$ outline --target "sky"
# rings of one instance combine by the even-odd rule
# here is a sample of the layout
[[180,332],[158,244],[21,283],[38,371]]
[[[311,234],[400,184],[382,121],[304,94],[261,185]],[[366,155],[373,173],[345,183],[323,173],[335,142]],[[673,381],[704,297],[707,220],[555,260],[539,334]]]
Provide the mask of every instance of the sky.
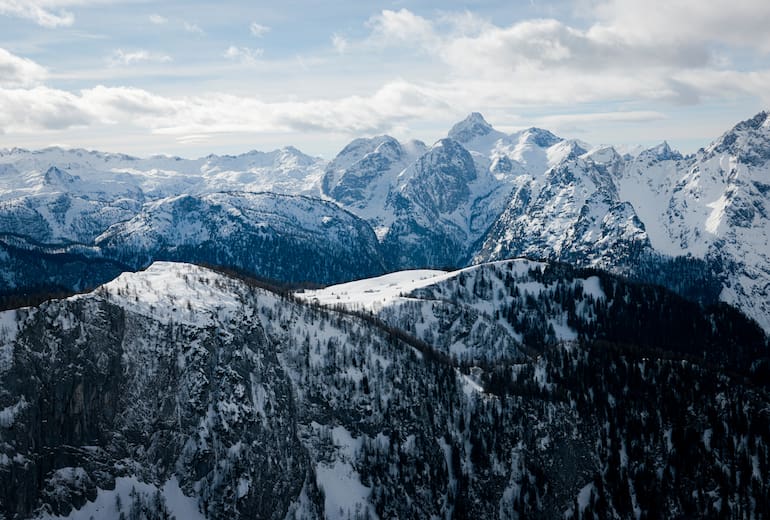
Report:
[[547,2],[538,0],[395,1],[387,2],[284,0],[280,2],[168,0],[0,0],[0,148],[78,147],[146,156],[159,153],[189,157],[296,146],[306,153],[331,158],[353,138],[383,134],[430,143],[446,135],[451,126],[472,111],[481,112],[496,129],[511,132],[531,126],[544,127],[561,136],[598,144],[651,146],[665,140],[687,154],[701,148],[740,121],[770,107],[770,3],[765,0],[583,0]]

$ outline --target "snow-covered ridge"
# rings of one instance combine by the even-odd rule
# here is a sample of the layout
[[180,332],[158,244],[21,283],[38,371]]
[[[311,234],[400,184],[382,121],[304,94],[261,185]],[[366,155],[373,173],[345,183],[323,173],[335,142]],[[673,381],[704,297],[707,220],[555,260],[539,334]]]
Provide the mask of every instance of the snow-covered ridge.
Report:
[[292,146],[268,152],[253,151],[235,156],[211,155],[197,159],[185,159],[178,157],[157,156],[142,158],[75,149],[50,148],[37,151],[31,151],[16,149],[0,153],[0,198],[6,199],[27,194],[62,192],[62,177],[68,180],[66,192],[74,196],[103,191],[116,181],[126,189],[142,192],[146,197],[158,197],[181,194],[199,194],[232,189],[310,194],[317,195],[324,164],[323,159],[307,156]]
[[481,265],[476,265],[454,271],[430,270],[407,270],[391,273],[381,276],[334,285],[318,290],[303,290],[295,294],[303,300],[328,306],[341,306],[357,310],[376,311],[402,300],[415,290],[425,288],[456,277],[464,273],[474,272],[487,266],[511,266],[511,273],[524,274],[531,269],[541,269],[547,264],[524,259],[491,262]]
[[[97,289],[96,294],[104,296],[129,311],[165,323],[185,323],[197,326],[205,326],[207,319],[209,324],[225,322],[244,307],[234,288],[233,280],[216,272],[191,264],[157,261],[142,271],[124,274]],[[76,299],[90,297],[86,295],[72,297]]]
[[[518,259],[475,266],[452,272],[410,271],[328,288],[327,297],[346,296],[350,305],[365,303],[373,289],[390,302],[372,317],[318,308],[195,265],[157,262],[144,271],[124,275],[93,292],[0,316],[4,324],[16,322],[18,333],[7,335],[0,347],[0,401],[0,483],[7,492],[0,504],[2,514],[42,519],[158,516],[184,518],[283,518],[287,520],[333,518],[447,518],[464,515],[463,504],[473,504],[472,514],[480,518],[513,518],[523,500],[532,506],[523,513],[559,518],[599,478],[595,491],[610,505],[618,483],[636,491],[649,480],[650,454],[685,453],[691,438],[704,438],[704,446],[689,460],[671,468],[686,482],[767,455],[766,431],[748,426],[767,405],[767,397],[736,376],[699,366],[698,360],[720,353],[734,362],[743,358],[721,345],[746,323],[730,313],[701,316],[698,305],[686,305],[661,288],[631,285],[605,273]],[[704,350],[686,360],[623,347],[624,329],[615,320],[647,332],[677,330],[671,348],[688,339]],[[766,501],[767,468],[757,464],[752,479],[753,501]],[[583,348],[571,340],[596,336],[616,341],[617,348]],[[636,482],[608,481],[596,468],[596,460],[607,461],[610,476],[627,469]],[[429,357],[407,338],[418,338],[449,356]],[[649,430],[626,427],[630,417],[649,417]],[[563,458],[548,462],[559,450],[569,454],[571,473],[565,480]],[[713,496],[700,511],[705,516],[718,509]],[[744,427],[747,442],[735,442],[731,431]],[[662,493],[670,492],[662,475],[654,486]],[[615,516],[632,516],[631,502]],[[724,410],[744,414],[736,419]],[[537,501],[547,494],[553,503]]]

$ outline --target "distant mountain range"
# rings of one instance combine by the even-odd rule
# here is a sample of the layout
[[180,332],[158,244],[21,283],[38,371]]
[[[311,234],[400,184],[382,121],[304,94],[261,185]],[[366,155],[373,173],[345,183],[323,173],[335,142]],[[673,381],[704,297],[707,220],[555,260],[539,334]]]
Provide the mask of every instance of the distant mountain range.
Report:
[[[321,283],[339,282],[403,268],[457,266],[520,256],[603,268],[638,280],[665,285],[690,298],[732,303],[770,332],[770,122],[765,111],[729,130],[706,148],[686,157],[663,144],[633,155],[556,136],[547,130],[532,128],[510,134],[497,131],[476,112],[452,127],[445,138],[429,146],[417,141],[402,143],[389,136],[355,139],[330,162],[308,156],[291,147],[267,153],[253,151],[239,156],[209,156],[194,160],[161,156],[141,159],[125,155],[53,148],[36,151],[16,149],[0,151],[0,238],[12,265],[19,239],[29,247],[86,245],[90,255],[141,269],[155,259],[191,260],[232,267],[266,278]],[[9,290],[23,291],[28,284],[11,273],[4,274]],[[65,283],[74,290],[91,285],[94,280],[80,279]],[[282,254],[299,247],[290,265],[284,264]],[[103,282],[115,271],[107,268]]]

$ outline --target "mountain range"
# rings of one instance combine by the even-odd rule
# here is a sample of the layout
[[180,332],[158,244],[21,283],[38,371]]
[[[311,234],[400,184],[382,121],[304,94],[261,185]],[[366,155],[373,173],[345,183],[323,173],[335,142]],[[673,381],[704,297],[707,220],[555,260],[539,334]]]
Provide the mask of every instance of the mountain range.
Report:
[[530,128],[508,134],[494,129],[478,112],[470,115],[432,145],[380,136],[355,139],[329,162],[292,148],[192,160],[165,156],[142,158],[74,149],[0,150],[0,307],[0,393],[0,519],[5,518],[581,518],[770,517],[770,244],[770,116],[764,112],[735,126],[697,153],[684,156],[665,143],[631,154]]
[[[14,149],[0,152],[0,237],[6,250],[23,242],[26,248],[87,246],[89,255],[142,269],[156,259],[204,262],[236,268],[258,276],[294,282],[333,283],[413,267],[455,267],[519,256],[601,268],[641,281],[664,285],[696,300],[730,302],[770,331],[770,206],[770,121],[764,112],[738,124],[696,154],[684,156],[664,143],[634,155],[618,153],[614,148],[559,138],[546,130],[530,128],[509,135],[496,130],[476,112],[452,127],[446,137],[429,146],[417,141],[402,143],[389,136],[355,139],[330,161],[309,157],[291,147],[267,153],[251,152],[237,156],[209,156],[195,160],[161,156],[141,159],[123,155],[54,148],[37,151]],[[300,248],[291,265],[277,266],[285,252]],[[8,275],[9,290],[26,290],[19,277]],[[89,279],[67,284],[74,291],[93,284]],[[338,262],[333,251],[356,262]],[[103,281],[114,273],[107,269]]]

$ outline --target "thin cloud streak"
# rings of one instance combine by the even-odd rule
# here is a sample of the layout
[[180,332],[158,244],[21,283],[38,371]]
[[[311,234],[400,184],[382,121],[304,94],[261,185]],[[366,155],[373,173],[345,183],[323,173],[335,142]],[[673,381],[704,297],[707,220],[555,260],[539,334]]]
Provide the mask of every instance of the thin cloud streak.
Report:
[[122,49],[116,49],[108,59],[108,62],[111,67],[124,66],[131,66],[140,63],[148,62],[151,63],[167,63],[172,61],[172,59],[169,55],[153,53],[143,49],[139,49],[131,51],[126,51]]
[[156,95],[142,89],[100,86],[73,94],[65,91],[43,87],[28,89],[0,89],[0,130],[7,132],[30,133],[58,130],[86,125],[131,125],[148,129],[153,133],[178,136],[235,132],[319,132],[376,133],[386,131],[398,122],[419,117],[434,117],[448,108],[412,85],[396,82],[385,86],[370,96],[351,96],[334,100],[319,100],[269,103],[255,98],[222,94],[177,98]]

